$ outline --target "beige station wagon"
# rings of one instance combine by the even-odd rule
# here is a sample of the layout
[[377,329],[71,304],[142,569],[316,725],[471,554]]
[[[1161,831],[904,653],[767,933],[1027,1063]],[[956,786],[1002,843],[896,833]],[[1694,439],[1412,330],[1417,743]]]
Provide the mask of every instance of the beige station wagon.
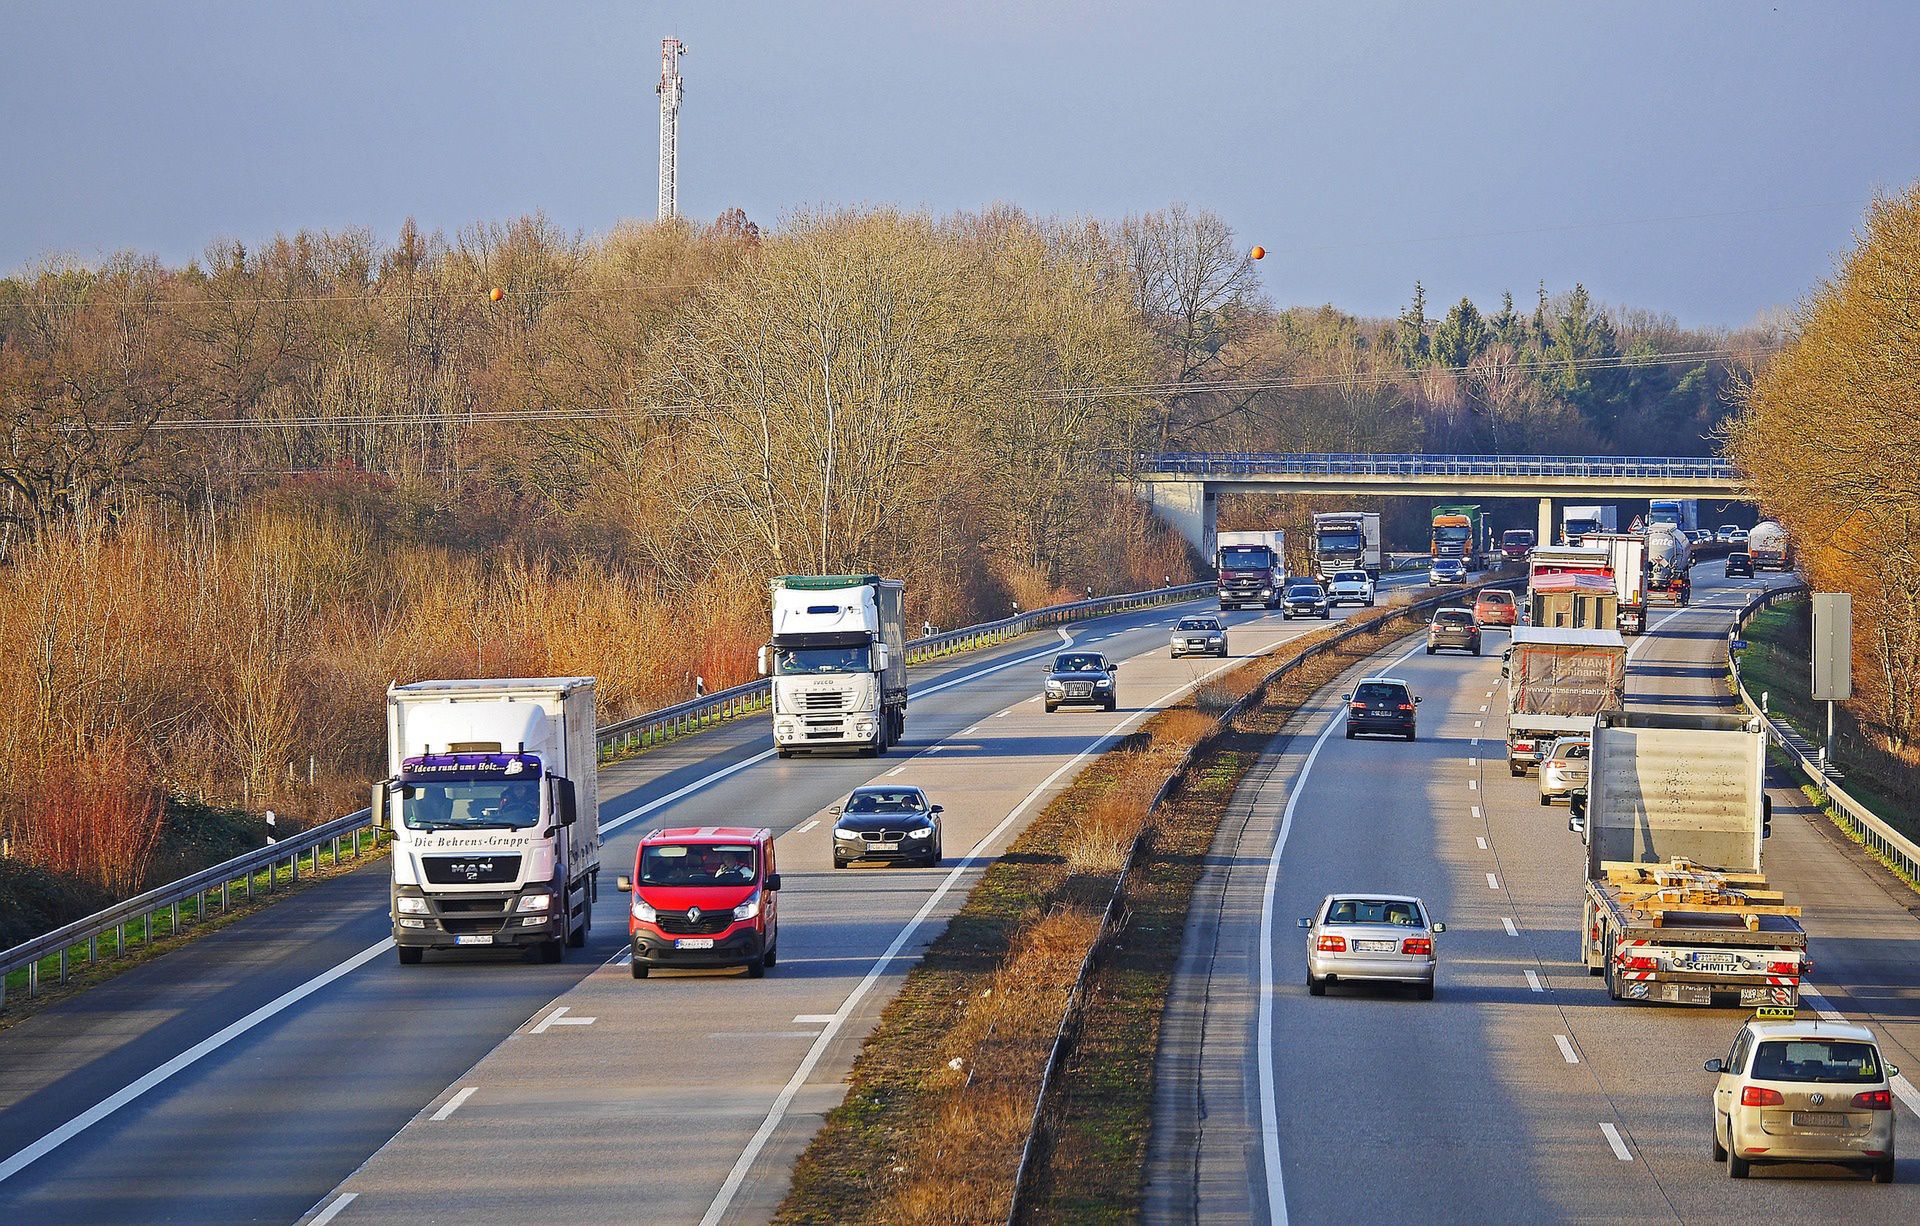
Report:
[[1894,1116],[1890,1081],[1899,1071],[1884,1062],[1872,1032],[1858,1025],[1814,1020],[1754,1021],[1743,1026],[1726,1058],[1706,1061],[1706,1071],[1720,1074],[1713,1095],[1712,1152],[1715,1160],[1726,1160],[1731,1178],[1746,1178],[1755,1163],[1790,1161],[1854,1165],[1869,1169],[1875,1182],[1890,1183],[1895,1177]]

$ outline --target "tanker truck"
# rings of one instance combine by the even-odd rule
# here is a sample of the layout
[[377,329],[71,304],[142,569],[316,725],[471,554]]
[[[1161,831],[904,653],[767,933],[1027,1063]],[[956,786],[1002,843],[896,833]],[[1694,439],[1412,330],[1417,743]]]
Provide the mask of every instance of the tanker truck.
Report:
[[1755,525],[1749,534],[1747,546],[1755,570],[1772,570],[1784,572],[1792,569],[1793,563],[1792,545],[1786,529],[1776,521],[1764,520]]
[[1682,528],[1669,523],[1654,522],[1647,533],[1647,563],[1646,597],[1649,604],[1657,602],[1683,607],[1690,601],[1691,544]]

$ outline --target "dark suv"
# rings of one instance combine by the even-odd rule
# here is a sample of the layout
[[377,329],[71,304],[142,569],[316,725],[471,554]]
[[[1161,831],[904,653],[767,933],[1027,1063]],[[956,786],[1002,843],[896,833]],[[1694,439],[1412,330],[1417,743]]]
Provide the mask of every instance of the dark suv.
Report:
[[1741,551],[1735,551],[1728,554],[1725,569],[1726,577],[1744,576],[1750,578],[1754,577],[1754,571],[1752,557],[1749,552]]
[[1426,653],[1430,655],[1443,648],[1467,651],[1476,656],[1481,655],[1481,633],[1472,610],[1467,608],[1443,608],[1436,611],[1428,629]]
[[1330,605],[1325,590],[1316,582],[1293,582],[1287,587],[1282,604],[1283,620],[1299,617],[1318,617],[1323,620],[1330,619]]
[[1062,704],[1097,705],[1112,711],[1117,707],[1117,664],[1100,653],[1088,652],[1067,652],[1057,657],[1047,675],[1044,691],[1044,709],[1051,714]]
[[1346,736],[1351,739],[1361,732],[1399,735],[1410,741],[1416,739],[1416,705],[1422,700],[1412,695],[1409,685],[1403,680],[1385,677],[1373,677],[1362,680],[1348,697]]

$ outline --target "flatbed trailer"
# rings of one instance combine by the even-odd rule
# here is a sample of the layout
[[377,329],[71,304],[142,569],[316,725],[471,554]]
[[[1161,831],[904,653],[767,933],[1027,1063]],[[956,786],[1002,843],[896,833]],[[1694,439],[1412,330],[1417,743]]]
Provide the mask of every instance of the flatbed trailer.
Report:
[[1714,874],[1726,882],[1723,891],[1688,889],[1686,883],[1697,871],[1668,875],[1655,866],[1608,863],[1608,879],[1588,881],[1583,926],[1587,936],[1583,958],[1590,975],[1605,976],[1610,998],[1693,1005],[1797,1006],[1800,984],[1807,967],[1806,934],[1799,921],[1800,908],[1786,905],[1780,893],[1769,889],[1762,874]]

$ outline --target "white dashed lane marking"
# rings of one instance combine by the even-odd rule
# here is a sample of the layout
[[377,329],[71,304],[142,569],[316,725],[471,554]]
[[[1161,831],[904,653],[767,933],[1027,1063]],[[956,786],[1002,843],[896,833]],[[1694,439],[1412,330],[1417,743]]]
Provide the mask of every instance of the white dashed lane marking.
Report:
[[1502,922],[1507,934],[1511,937],[1516,937],[1519,935],[1513,919],[1509,917],[1502,917]]
[[1556,1034],[1554,1037],[1566,1063],[1571,1064],[1579,1064],[1579,1059],[1567,1035]]
[[1545,989],[1543,984],[1538,975],[1534,970],[1529,969],[1524,971],[1525,978],[1531,991],[1538,993],[1544,993]]

